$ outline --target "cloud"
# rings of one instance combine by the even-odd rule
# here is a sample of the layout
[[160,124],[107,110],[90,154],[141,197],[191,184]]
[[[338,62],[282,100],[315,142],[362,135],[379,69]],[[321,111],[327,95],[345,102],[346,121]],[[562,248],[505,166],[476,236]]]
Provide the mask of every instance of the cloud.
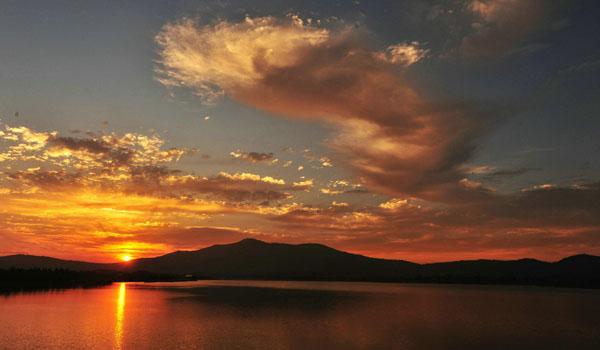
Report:
[[523,167],[518,168],[514,168],[500,169],[487,173],[483,175],[486,179],[490,179],[490,180],[502,178],[510,178],[520,176],[529,173],[543,170],[541,168]]
[[157,36],[160,58],[158,79],[168,86],[186,87],[193,90],[205,100],[212,100],[215,95],[224,94],[242,103],[279,115],[296,118],[324,120],[337,128],[327,143],[339,153],[339,159],[365,179],[367,184],[381,191],[394,195],[412,194],[439,200],[448,200],[448,193],[465,192],[459,181],[465,177],[461,165],[471,157],[475,147],[475,140],[481,133],[487,121],[482,112],[463,103],[441,103],[429,101],[414,90],[392,64],[379,58],[376,51],[371,50],[359,32],[349,27],[335,31],[304,24],[295,20],[264,17],[247,19],[238,23],[222,21],[212,25],[198,26],[189,20],[167,24]]
[[199,28],[190,19],[166,25],[155,39],[161,48],[161,65],[158,69],[158,80],[168,86],[191,85],[204,101],[210,102],[228,90],[245,87],[253,84],[261,76],[260,67],[286,66],[294,63],[296,52],[303,47],[316,45],[327,40],[329,33],[325,30],[305,26],[297,21],[290,20],[288,25],[282,26],[274,18],[264,17],[260,18],[247,18],[242,22],[233,24],[225,22]]
[[549,7],[554,6],[542,0],[473,0],[469,3],[468,8],[473,18],[471,33],[463,38],[460,48],[462,52],[470,56],[483,57],[493,57],[507,52],[523,41],[535,30],[539,27],[547,13]]
[[319,189],[321,193],[329,195],[350,194],[364,194],[369,193],[367,190],[363,189],[361,184],[351,182],[347,180],[331,180],[327,185],[327,187]]
[[53,136],[48,139],[48,155],[55,158],[68,156],[72,155],[81,159],[87,159],[102,162],[106,165],[116,167],[128,165],[131,161],[135,151],[127,147],[123,147],[117,138],[110,138],[106,140],[93,138],[80,138],[57,136]]
[[314,180],[312,179],[307,179],[305,180],[300,180],[302,181],[295,182],[292,184],[292,188],[298,190],[302,190],[307,191],[311,189],[314,185]]
[[44,171],[37,168],[32,168],[27,170],[14,172],[9,174],[9,178],[10,178],[21,183],[26,183],[30,185],[52,191],[58,191],[72,188],[76,186],[80,186],[82,183],[82,176],[78,173],[69,173],[62,170],[57,170]]
[[230,152],[230,155],[234,158],[247,161],[252,163],[265,162],[269,162],[271,163],[277,161],[273,153],[250,152],[246,152],[239,150]]
[[420,43],[416,41],[411,42],[405,42],[391,45],[383,52],[374,53],[376,58],[386,62],[403,66],[409,66],[418,62],[427,56],[429,50],[422,48]]
[[406,199],[401,199],[393,198],[389,200],[380,204],[379,205],[380,208],[388,209],[390,210],[394,210],[404,206],[408,204],[408,200]]
[[118,135],[114,133],[97,135],[93,133],[88,133],[88,137],[72,137],[59,135],[57,131],[47,132],[38,132],[23,126],[14,127],[4,124],[4,130],[0,130],[0,139],[12,144],[0,156],[0,161],[42,161],[47,164],[62,165],[67,163],[74,167],[81,169],[85,168],[100,167],[105,171],[116,171],[123,168],[176,161],[186,154],[193,154],[196,150],[183,148],[177,148],[163,149],[164,141],[156,135],[146,135],[134,133],[129,133]]
[[[263,177],[259,175],[248,173],[239,173],[231,174],[223,172],[218,175],[212,177],[180,176],[172,176],[167,178],[165,182],[161,183],[157,189],[160,192],[188,194],[209,194],[221,198],[236,202],[249,201],[270,201],[286,199],[291,196],[284,192],[287,188],[285,186],[285,181],[267,176]],[[144,190],[144,186],[140,189]]]

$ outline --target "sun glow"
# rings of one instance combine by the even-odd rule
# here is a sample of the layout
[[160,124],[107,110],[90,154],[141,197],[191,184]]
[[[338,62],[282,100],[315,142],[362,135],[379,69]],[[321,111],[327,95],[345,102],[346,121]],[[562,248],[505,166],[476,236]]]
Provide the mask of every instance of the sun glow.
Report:
[[121,256],[121,260],[125,262],[128,262],[133,259],[132,258],[131,256],[126,254],[126,255]]

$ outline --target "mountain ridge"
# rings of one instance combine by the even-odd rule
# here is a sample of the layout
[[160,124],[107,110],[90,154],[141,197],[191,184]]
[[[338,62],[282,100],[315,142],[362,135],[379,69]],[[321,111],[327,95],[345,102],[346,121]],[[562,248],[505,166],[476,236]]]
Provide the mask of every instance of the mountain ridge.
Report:
[[222,279],[310,280],[404,282],[498,284],[518,284],[600,288],[600,257],[587,254],[573,255],[554,262],[549,262],[528,258],[513,260],[495,260],[489,259],[467,260],[421,264],[400,260],[381,259],[342,251],[317,243],[292,244],[260,241],[252,238],[247,238],[234,243],[215,245],[192,251],[176,251],[156,257],[135,259],[127,263],[94,263],[20,254],[0,257],[0,269],[15,268],[35,268],[81,270],[110,270],[127,272],[142,271],[161,274],[175,274],[193,276],[197,278]]

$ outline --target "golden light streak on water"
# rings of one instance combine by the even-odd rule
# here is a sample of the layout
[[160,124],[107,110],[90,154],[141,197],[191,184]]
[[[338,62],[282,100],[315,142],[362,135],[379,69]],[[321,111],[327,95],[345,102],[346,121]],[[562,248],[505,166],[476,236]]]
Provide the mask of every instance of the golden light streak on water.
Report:
[[118,294],[116,304],[115,332],[115,349],[123,349],[123,330],[125,313],[126,295],[126,283],[119,283]]

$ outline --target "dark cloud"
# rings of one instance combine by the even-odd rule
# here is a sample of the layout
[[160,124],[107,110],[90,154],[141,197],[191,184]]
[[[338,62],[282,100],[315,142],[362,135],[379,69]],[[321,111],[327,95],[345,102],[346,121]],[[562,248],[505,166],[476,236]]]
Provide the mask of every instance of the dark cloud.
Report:
[[135,151],[126,147],[119,146],[115,141],[109,142],[101,138],[97,138],[95,134],[90,134],[88,138],[80,138],[60,136],[51,136],[48,140],[48,150],[55,152],[65,150],[73,152],[87,153],[103,163],[106,166],[116,167],[129,165],[135,153]]
[[71,173],[60,170],[59,171],[53,170],[44,170],[37,168],[39,169],[32,169],[25,171],[20,171],[9,173],[9,178],[18,182],[41,188],[45,190],[54,191],[66,190],[82,185],[84,179],[81,173]]
[[197,149],[179,148],[162,149],[164,141],[156,136],[150,136],[129,133],[121,136],[113,134],[97,134],[89,132],[87,137],[73,137],[61,136],[56,133],[51,134],[46,141],[46,149],[49,156],[53,158],[67,157],[87,164],[86,166],[96,166],[102,168],[101,171],[106,172],[116,171],[120,168],[126,169],[158,164],[177,160],[182,156],[196,153]]
[[9,173],[9,178],[16,181],[23,186],[34,186],[42,188],[47,191],[55,191],[76,190],[82,188],[104,190],[112,192],[120,191],[145,195],[173,198],[196,198],[200,197],[238,202],[261,202],[278,201],[291,197],[286,191],[300,191],[305,190],[306,186],[287,186],[282,183],[270,182],[268,178],[261,178],[256,175],[246,178],[225,173],[210,177],[198,177],[190,175],[183,175],[181,171],[162,166],[145,166],[143,167],[132,167],[127,177],[115,179],[79,172],[69,172],[62,170],[33,169]]
[[102,140],[94,139],[88,139],[69,137],[59,136],[49,137],[48,142],[51,148],[64,148],[69,150],[78,151],[84,151],[95,154],[107,154],[111,152],[111,145],[106,142]]
[[127,191],[143,194],[159,195],[173,197],[187,196],[193,198],[204,195],[214,199],[223,199],[234,202],[242,202],[247,201],[255,202],[283,200],[291,196],[285,190],[295,190],[287,185],[281,180],[246,173],[238,174],[221,173],[210,177],[202,177],[182,174],[178,171],[163,167],[145,167],[136,169],[131,181],[124,186]]
[[471,0],[467,6],[472,18],[471,31],[462,41],[459,49],[466,55],[478,57],[495,57],[509,52],[525,41],[535,30],[540,28],[553,8],[562,1],[551,2],[540,0]]
[[251,152],[245,152],[238,150],[230,153],[234,158],[247,161],[252,163],[263,162],[271,162],[275,160],[274,153]]
[[543,170],[541,168],[537,168],[523,167],[524,168],[504,169],[496,170],[484,175],[484,176],[489,178],[512,177],[523,175],[527,173],[539,171]]

